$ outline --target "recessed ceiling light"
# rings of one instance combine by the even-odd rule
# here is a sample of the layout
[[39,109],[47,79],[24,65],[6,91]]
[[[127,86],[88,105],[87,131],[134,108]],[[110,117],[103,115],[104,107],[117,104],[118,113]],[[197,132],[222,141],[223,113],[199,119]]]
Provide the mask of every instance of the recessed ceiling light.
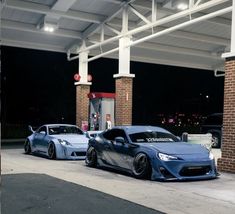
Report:
[[188,7],[189,6],[185,3],[180,3],[177,5],[177,9],[182,10],[186,10]]
[[44,31],[52,33],[52,31],[53,33],[55,29],[54,28],[54,27],[47,25],[46,24],[43,28]]

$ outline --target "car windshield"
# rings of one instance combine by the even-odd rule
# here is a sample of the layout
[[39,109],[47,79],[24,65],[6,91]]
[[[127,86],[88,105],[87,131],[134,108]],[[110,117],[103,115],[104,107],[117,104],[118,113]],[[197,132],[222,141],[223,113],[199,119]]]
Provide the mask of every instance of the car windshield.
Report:
[[83,134],[82,130],[81,130],[75,126],[53,126],[49,127],[49,135],[67,134]]
[[153,131],[147,132],[141,132],[130,134],[129,136],[132,142],[139,143],[150,143],[155,142],[159,143],[170,142],[179,142],[179,139],[175,136],[173,134],[160,132]]

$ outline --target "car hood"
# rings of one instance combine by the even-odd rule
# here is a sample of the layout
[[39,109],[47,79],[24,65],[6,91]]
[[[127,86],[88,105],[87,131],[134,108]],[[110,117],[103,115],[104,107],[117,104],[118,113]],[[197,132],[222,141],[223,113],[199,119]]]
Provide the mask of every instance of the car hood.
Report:
[[144,143],[144,146],[150,147],[155,150],[162,153],[174,155],[183,155],[202,154],[208,154],[208,150],[204,147],[198,144],[194,144],[182,142],[176,142],[172,143],[154,143],[148,144],[150,143]]
[[61,135],[53,135],[54,138],[67,141],[73,145],[75,145],[73,146],[79,145],[81,146],[82,144],[86,145],[88,144],[88,140],[89,140],[85,135],[73,134],[63,134],[65,135],[59,134]]

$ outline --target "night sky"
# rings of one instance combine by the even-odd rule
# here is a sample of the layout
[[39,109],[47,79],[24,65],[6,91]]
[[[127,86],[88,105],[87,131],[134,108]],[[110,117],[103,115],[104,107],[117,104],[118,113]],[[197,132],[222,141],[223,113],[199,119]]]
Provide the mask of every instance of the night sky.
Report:
[[[25,124],[39,124],[60,122],[71,123],[75,124],[75,89],[73,77],[78,70],[78,60],[68,62],[65,53],[59,53],[26,49],[7,47],[3,46],[1,52],[1,83],[2,123]],[[133,124],[155,124],[155,116],[161,113],[172,114],[176,112],[189,114],[198,113],[204,115],[216,112],[222,112],[223,108],[223,97],[224,77],[216,78],[212,71],[201,70],[160,65],[143,63],[131,62],[131,73],[136,75],[133,82]],[[115,92],[115,81],[112,75],[118,73],[118,61],[111,59],[99,59],[89,63],[89,72],[93,78],[91,89],[92,92]],[[210,98],[205,98],[207,94]]]

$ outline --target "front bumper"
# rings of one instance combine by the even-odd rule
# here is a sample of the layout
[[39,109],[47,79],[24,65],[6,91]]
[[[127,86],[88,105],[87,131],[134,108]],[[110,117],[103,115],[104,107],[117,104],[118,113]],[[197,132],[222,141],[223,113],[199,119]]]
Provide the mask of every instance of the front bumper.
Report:
[[83,160],[87,157],[86,156],[87,147],[83,148],[79,148],[70,146],[65,146],[61,145],[59,149],[57,151],[57,158],[60,159],[78,160]]
[[151,179],[154,180],[182,180],[180,181],[187,180],[199,180],[212,179],[217,177],[218,175],[216,168],[214,159],[212,160],[206,159],[208,160],[203,160],[199,161],[197,160],[187,161],[183,160],[165,161],[153,160],[152,163],[152,174]]

